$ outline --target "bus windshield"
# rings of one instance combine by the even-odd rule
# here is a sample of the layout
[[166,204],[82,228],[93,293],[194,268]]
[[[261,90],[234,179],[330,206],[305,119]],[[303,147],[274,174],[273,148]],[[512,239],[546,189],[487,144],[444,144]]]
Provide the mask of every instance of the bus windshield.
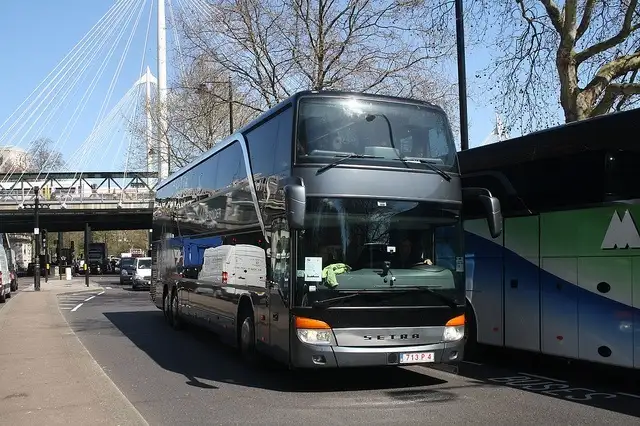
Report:
[[[296,163],[329,163],[341,157],[352,156],[348,161],[354,164],[374,164],[395,167],[407,167],[429,169],[422,163],[427,162],[446,171],[457,171],[456,150],[446,115],[439,109],[424,105],[386,101],[331,97],[314,97],[303,98],[299,101],[297,135]],[[401,158],[415,160],[410,163],[403,162]]]
[[308,305],[310,300],[322,300],[346,291],[373,291],[383,292],[425,288],[446,294],[459,302],[464,296],[464,256],[462,252],[462,231],[459,211],[444,209],[436,203],[366,199],[307,198],[306,228],[301,233],[297,247],[298,257],[297,303]]

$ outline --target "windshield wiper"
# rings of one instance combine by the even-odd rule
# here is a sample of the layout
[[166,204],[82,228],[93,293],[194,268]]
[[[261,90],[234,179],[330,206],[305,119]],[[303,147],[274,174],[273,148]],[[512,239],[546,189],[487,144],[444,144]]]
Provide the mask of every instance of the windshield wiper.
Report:
[[345,295],[335,297],[316,301],[312,303],[312,307],[318,307],[328,305],[332,305],[338,302],[360,296],[366,293],[361,291],[359,292],[353,293]]
[[[346,154],[336,161],[332,163],[326,165],[322,167],[317,170],[316,175],[317,175],[349,159],[354,158],[365,158],[369,159],[382,158],[384,157],[379,156],[364,154],[350,153],[352,154]],[[333,157],[337,157],[337,155]]]
[[458,303],[454,300],[435,291],[428,287],[418,286],[410,286],[406,287],[398,287],[407,291],[400,292],[403,294],[412,293],[417,291],[421,293],[426,293],[438,299],[445,304],[453,309],[457,309],[459,307]]
[[438,174],[442,177],[447,181],[451,181],[451,176],[435,165],[430,161],[426,159],[413,157],[401,157],[398,159],[406,164],[411,163],[417,163],[426,165],[430,169]]

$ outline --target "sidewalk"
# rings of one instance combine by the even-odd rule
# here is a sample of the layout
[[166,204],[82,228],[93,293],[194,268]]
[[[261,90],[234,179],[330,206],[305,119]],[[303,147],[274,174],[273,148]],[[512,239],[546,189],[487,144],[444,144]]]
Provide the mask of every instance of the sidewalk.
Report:
[[20,286],[23,290],[11,297],[0,313],[0,416],[2,424],[18,426],[27,425],[88,425],[147,425],[144,419],[101,369],[71,330],[58,308],[56,296],[61,293],[96,290],[102,287],[91,282],[88,289],[84,283],[84,278],[76,278],[70,281],[52,280],[45,284],[43,279],[40,292],[33,291],[33,283],[22,278]]

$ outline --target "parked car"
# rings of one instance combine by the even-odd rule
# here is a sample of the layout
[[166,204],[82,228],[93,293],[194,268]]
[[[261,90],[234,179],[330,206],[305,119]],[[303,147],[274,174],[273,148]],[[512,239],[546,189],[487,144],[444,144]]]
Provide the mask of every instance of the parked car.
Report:
[[11,274],[8,259],[5,250],[0,250],[0,303],[4,303],[7,298],[11,297]]
[[135,268],[136,258],[130,257],[122,257],[120,263],[120,285],[133,284],[133,277],[135,272]]
[[140,257],[136,258],[134,274],[133,275],[132,289],[136,290],[140,288],[145,289],[149,289],[151,281],[151,269],[152,259],[149,257]]

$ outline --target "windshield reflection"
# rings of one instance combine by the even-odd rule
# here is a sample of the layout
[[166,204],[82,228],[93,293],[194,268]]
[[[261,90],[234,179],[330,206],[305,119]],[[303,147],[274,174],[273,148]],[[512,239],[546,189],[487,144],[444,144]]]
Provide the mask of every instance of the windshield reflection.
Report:
[[[296,150],[296,163],[325,163],[349,156],[343,163],[382,165],[389,167],[409,167],[421,169],[429,169],[424,163],[432,164],[446,171],[457,171],[456,150],[448,121],[444,112],[436,108],[418,104],[335,97],[314,97],[302,98],[299,105]],[[411,163],[400,163],[400,158],[422,160]]]
[[137,267],[140,269],[150,269],[151,267],[151,261],[150,259],[148,260],[147,259],[139,261]]
[[[464,296],[463,268],[464,264],[461,242],[461,225],[458,211],[443,209],[436,204],[418,202],[364,199],[310,198],[307,202],[306,229],[301,233],[298,246],[298,274],[296,303],[308,306],[316,301],[356,291],[379,292],[425,288],[450,294],[456,300]],[[369,297],[353,297],[347,303],[358,305],[376,303]]]

